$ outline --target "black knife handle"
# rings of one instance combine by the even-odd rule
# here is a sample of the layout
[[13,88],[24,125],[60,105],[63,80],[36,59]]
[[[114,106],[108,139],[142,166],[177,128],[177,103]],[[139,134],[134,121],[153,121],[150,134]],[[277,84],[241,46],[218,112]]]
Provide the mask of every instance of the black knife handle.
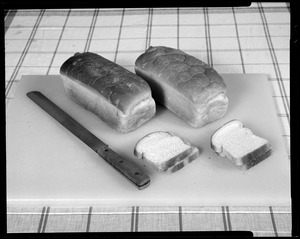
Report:
[[136,165],[134,163],[124,159],[110,148],[93,134],[85,128],[73,118],[39,91],[32,91],[27,93],[27,96],[44,110],[66,128],[71,132],[92,149],[115,169],[124,176],[139,189],[143,189],[150,185],[150,178]]

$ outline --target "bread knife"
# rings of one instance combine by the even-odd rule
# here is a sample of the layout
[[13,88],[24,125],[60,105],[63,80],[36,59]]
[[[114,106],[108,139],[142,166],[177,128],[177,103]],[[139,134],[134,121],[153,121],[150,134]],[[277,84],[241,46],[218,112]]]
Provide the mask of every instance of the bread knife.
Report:
[[27,93],[27,96],[49,114],[93,150],[102,158],[132,183],[140,190],[145,188],[149,186],[150,182],[149,176],[144,173],[139,167],[132,162],[128,161],[124,159],[119,155],[115,152],[106,144],[85,128],[57,105],[40,92],[38,91],[32,91]]

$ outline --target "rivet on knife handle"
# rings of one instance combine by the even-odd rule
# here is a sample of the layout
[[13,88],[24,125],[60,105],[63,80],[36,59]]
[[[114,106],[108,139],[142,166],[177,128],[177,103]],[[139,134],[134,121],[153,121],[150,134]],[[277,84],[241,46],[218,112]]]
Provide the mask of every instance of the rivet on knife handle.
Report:
[[107,145],[99,139],[69,115],[65,112],[58,106],[46,97],[39,91],[32,91],[27,93],[27,96],[54,118],[61,124],[81,140],[92,149],[100,156],[105,160],[139,189],[143,189],[150,185],[150,177],[144,173],[138,166],[131,162],[122,158],[122,157],[115,152]]

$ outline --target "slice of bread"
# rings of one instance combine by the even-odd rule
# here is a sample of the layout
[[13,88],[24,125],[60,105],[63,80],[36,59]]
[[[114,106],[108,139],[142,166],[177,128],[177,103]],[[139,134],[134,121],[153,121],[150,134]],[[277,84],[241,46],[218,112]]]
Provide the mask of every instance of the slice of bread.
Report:
[[211,146],[214,151],[221,157],[226,157],[230,160],[237,166],[243,169],[248,169],[252,167],[265,159],[271,155],[272,147],[266,139],[254,135],[252,131],[244,126],[239,120],[233,120],[226,123],[213,134],[211,138]]
[[134,151],[134,155],[140,159],[144,160],[153,166],[159,171],[167,172],[169,173],[177,171],[195,159],[199,156],[199,151],[197,147],[191,146],[189,142],[177,136],[170,132],[161,131],[157,131],[149,134],[140,139],[136,145]]

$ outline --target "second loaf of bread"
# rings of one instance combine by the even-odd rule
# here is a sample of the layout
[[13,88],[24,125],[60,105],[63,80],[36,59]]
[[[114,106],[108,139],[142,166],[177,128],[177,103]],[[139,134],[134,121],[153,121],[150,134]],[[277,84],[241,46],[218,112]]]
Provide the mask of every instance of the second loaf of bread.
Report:
[[134,130],[143,124],[155,115],[156,110],[154,101],[151,94],[151,90],[147,82],[135,74],[107,59],[94,53],[86,52],[84,53],[77,53],[65,61],[61,67],[60,70],[66,92],[71,99],[90,111],[94,113],[102,120],[114,129],[122,133],[126,133],[130,131]]
[[145,53],[139,56],[135,63],[135,73],[145,79],[149,84],[152,90],[154,99],[176,114],[188,123],[194,127],[201,127],[208,123],[216,120],[224,116],[227,112],[228,100],[226,96],[226,86],[222,78],[212,67],[198,59],[179,50],[162,46],[148,48]]

